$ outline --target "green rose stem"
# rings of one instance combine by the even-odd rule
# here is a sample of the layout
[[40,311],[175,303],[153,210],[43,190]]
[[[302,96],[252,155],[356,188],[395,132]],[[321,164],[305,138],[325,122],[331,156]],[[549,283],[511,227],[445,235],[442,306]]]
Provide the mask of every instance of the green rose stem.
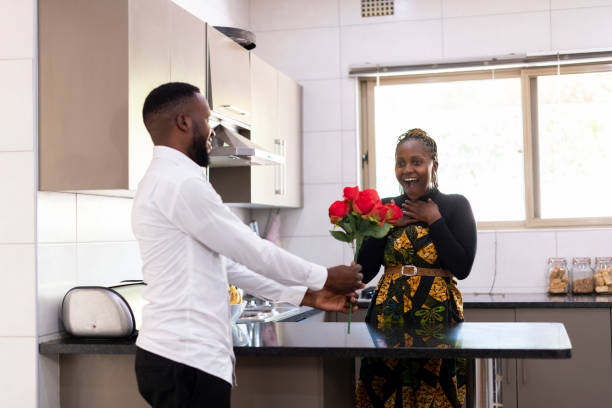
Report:
[[[354,263],[357,264],[357,260],[360,248],[361,248],[364,238],[363,236],[357,236],[354,241],[350,242],[353,250],[354,256]],[[350,334],[350,327],[352,315],[352,310],[353,304],[350,299],[350,295],[347,299],[349,303],[348,319],[348,323],[347,334]]]

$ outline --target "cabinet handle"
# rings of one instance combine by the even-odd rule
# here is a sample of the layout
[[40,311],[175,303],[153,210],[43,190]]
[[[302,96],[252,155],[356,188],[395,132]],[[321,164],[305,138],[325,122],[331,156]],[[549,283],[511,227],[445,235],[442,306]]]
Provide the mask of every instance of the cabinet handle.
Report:
[[233,112],[242,116],[248,116],[249,114],[248,112],[237,107],[232,105],[220,105],[220,107]]
[[[287,180],[286,173],[286,160],[285,163],[276,166],[275,173],[275,195],[285,196],[287,191],[286,184]],[[275,153],[280,155],[286,159],[286,143],[284,139],[275,139]]]

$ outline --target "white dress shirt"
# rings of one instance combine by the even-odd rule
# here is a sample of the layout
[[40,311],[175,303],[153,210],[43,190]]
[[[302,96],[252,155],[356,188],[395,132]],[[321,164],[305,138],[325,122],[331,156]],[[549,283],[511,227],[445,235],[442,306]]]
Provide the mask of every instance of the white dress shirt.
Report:
[[303,285],[314,290],[322,289],[327,277],[326,268],[306,261],[260,238],[227,207],[212,187],[203,177],[202,168],[181,152],[165,146],[156,146],[150,166],[139,184],[133,204],[132,227],[140,248],[143,265],[143,277],[147,285],[142,293],[148,303],[143,309],[143,320],[136,344],[141,348],[169,359],[194,367],[232,383],[234,358],[231,330],[228,285],[230,281],[250,293],[270,298],[300,303],[305,287],[289,287],[293,285]]

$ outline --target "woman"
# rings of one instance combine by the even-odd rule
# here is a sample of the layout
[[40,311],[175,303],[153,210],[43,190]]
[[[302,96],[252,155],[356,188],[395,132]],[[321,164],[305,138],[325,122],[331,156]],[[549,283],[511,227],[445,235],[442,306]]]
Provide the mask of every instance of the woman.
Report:
[[[365,320],[382,328],[401,325],[405,326],[405,347],[421,343],[443,347],[442,330],[463,320],[461,295],[456,286],[456,279],[465,279],[471,270],[476,250],[476,226],[469,202],[464,196],[443,194],[437,190],[437,175],[438,163],[436,142],[420,129],[412,129],[400,136],[396,147],[395,162],[395,175],[405,194],[384,201],[393,201],[402,208],[403,215],[385,238],[365,240],[358,256],[358,263],[363,266],[364,282],[371,280],[378,272],[382,264],[385,268],[385,273],[379,282]],[[381,359],[363,358],[356,394],[357,407],[447,407],[460,408],[465,401],[465,360],[415,359]]]

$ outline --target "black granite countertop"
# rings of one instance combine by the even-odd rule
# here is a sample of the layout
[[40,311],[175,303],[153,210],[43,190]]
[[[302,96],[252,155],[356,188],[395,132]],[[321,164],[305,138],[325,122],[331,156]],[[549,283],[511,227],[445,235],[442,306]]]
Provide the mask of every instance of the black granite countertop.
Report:
[[[347,323],[306,322],[283,322],[253,323],[236,325],[234,329],[234,351],[237,356],[255,356],[352,357],[363,356],[367,357],[448,358],[460,357],[473,358],[571,358],[571,344],[564,326],[559,323],[463,323],[448,329],[439,329],[426,333],[403,327],[392,327],[382,330],[363,323],[351,323],[351,333],[347,335]],[[41,354],[131,354],[135,352],[134,339],[122,340],[94,340],[68,338],[39,344]]]
[[[474,308],[576,308],[612,308],[612,295],[549,295],[545,293],[524,294],[518,293],[516,294],[463,294],[463,304],[465,309]],[[369,307],[370,299],[359,299],[359,308],[365,308]]]

